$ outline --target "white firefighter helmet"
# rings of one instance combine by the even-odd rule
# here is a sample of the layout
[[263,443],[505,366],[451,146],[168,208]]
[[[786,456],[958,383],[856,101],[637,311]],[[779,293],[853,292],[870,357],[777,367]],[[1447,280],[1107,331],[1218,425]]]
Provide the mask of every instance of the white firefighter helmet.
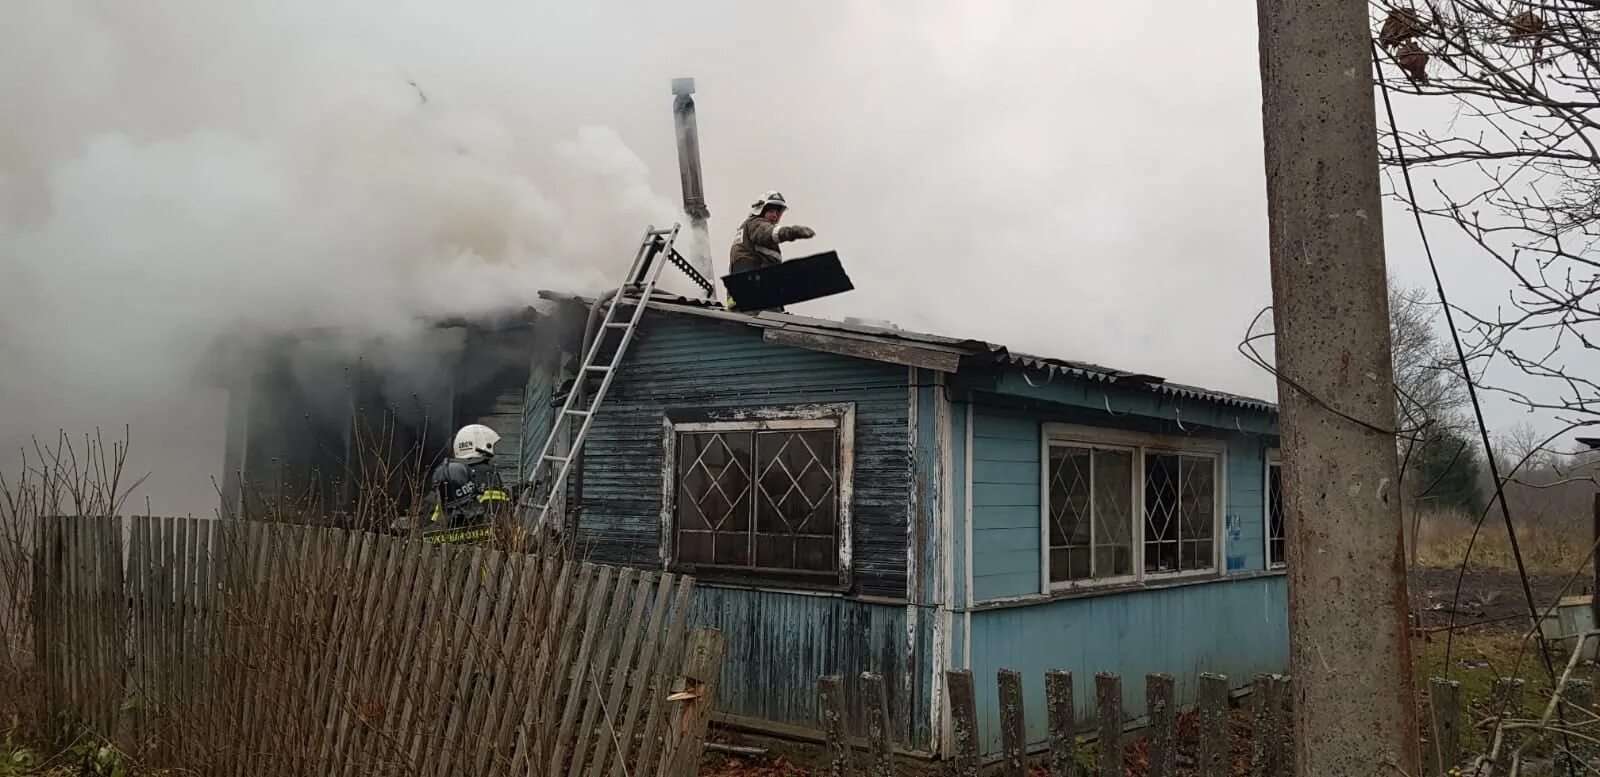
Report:
[[476,456],[488,456],[493,455],[495,445],[500,438],[499,434],[489,427],[481,424],[471,424],[461,428],[455,435],[452,449],[454,458],[468,458]]
[[757,200],[752,204],[751,208],[750,215],[760,215],[770,206],[777,206],[782,209],[786,210],[788,206],[784,197],[780,192],[774,190],[766,192]]

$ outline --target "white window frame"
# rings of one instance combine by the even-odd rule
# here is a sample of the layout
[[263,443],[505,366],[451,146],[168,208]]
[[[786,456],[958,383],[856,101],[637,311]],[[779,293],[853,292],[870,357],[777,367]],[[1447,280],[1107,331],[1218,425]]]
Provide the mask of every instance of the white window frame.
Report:
[[[837,588],[848,588],[851,578],[853,530],[852,514],[853,492],[855,403],[831,403],[699,411],[668,411],[663,414],[663,440],[660,562],[664,570],[680,568],[677,557],[676,497],[677,475],[676,441],[679,433],[831,430],[837,432],[839,444],[836,480],[838,551],[837,560]],[[748,572],[748,581],[737,580],[742,573],[737,567],[705,567],[704,573],[720,582],[747,583],[753,587],[770,588],[795,587],[799,588],[834,587],[821,583],[825,578],[819,574],[816,587],[789,581],[778,582],[759,572]],[[702,416],[703,420],[673,422],[673,416],[681,413]]]
[[[1224,441],[1170,436],[1046,422],[1041,435],[1040,552],[1040,591],[1046,595],[1066,591],[1119,587],[1147,581],[1159,582],[1197,578],[1220,577],[1227,573],[1223,565],[1226,557],[1227,447]],[[1055,582],[1050,581],[1049,554],[1050,450],[1053,445],[1128,450],[1134,453],[1133,480],[1133,574],[1114,578]],[[1213,544],[1212,566],[1206,569],[1171,572],[1145,572],[1145,458],[1148,453],[1169,453],[1204,457],[1212,460],[1214,468]]]
[[1280,492],[1281,488],[1282,457],[1279,448],[1271,448],[1267,450],[1263,479],[1263,556],[1265,567],[1270,570],[1287,569],[1286,521],[1285,525],[1285,537],[1284,560],[1275,562],[1272,558],[1271,472],[1274,467],[1280,468]]
[[[1091,511],[1094,505],[1092,476],[1093,470],[1093,451],[1112,451],[1129,453],[1132,459],[1133,480],[1131,484],[1130,502],[1132,513],[1140,519],[1134,522],[1142,524],[1142,477],[1142,453],[1138,446],[1071,439],[1048,438],[1043,452],[1044,459],[1042,501],[1042,578],[1047,592],[1120,585],[1138,581],[1142,568],[1142,542],[1138,532],[1130,532],[1132,560],[1130,574],[1110,577],[1055,582],[1050,580],[1051,545],[1050,532],[1052,517],[1050,513],[1050,452],[1053,447],[1085,449],[1091,452]],[[1091,522],[1091,565],[1093,556],[1094,526]]]

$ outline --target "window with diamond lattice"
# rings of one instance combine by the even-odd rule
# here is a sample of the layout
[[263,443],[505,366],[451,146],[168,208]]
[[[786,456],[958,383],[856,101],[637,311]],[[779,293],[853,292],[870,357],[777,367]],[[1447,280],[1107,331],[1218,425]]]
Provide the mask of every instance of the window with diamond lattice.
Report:
[[1052,445],[1050,449],[1049,480],[1049,580],[1053,584],[1124,577],[1133,573],[1132,515],[1133,495],[1133,453],[1123,450],[1109,450],[1073,445]]
[[676,439],[676,557],[680,565],[831,576],[838,573],[839,515],[839,437],[837,429],[732,429],[715,431],[678,432]]
[[1215,460],[1209,457],[1169,453],[1147,453],[1145,457],[1145,504],[1144,567],[1146,573],[1168,573],[1201,570],[1214,568],[1213,544],[1215,532]]
[[1281,467],[1280,463],[1272,462],[1268,468],[1268,497],[1269,539],[1268,544],[1269,562],[1270,566],[1284,566],[1286,562],[1286,534],[1282,500]]

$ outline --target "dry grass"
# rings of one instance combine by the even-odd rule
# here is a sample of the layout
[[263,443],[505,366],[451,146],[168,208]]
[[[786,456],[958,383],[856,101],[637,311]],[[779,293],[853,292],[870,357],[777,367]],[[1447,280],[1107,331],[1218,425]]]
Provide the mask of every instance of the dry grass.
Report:
[[[1425,567],[1457,567],[1467,558],[1470,546],[1470,563],[1477,567],[1513,569],[1515,564],[1510,541],[1497,511],[1486,518],[1474,541],[1473,536],[1475,517],[1452,511],[1423,510],[1413,519],[1419,521],[1416,562]],[[1515,520],[1517,535],[1525,563],[1531,571],[1571,573],[1588,563],[1592,541],[1589,515],[1574,515],[1567,517],[1545,517],[1538,520]]]
[[[35,656],[31,602],[33,582],[33,528],[39,516],[57,514],[104,515],[117,513],[143,478],[130,478],[124,468],[130,446],[127,429],[121,439],[108,440],[98,431],[80,438],[60,433],[53,442],[37,441],[6,469],[0,469],[0,741],[10,750],[61,736],[51,721],[41,720],[42,697]],[[70,741],[65,747],[43,748],[49,758],[84,743]]]

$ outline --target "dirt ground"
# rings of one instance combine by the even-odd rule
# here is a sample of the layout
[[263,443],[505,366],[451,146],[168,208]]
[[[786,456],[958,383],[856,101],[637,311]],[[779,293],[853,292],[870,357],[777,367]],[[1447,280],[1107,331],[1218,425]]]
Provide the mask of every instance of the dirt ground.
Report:
[[[1469,568],[1463,576],[1456,568],[1421,568],[1413,578],[1411,607],[1421,615],[1419,626],[1424,629],[1439,629],[1451,625],[1452,611],[1456,629],[1503,633],[1522,632],[1529,623],[1527,597],[1515,570],[1495,568]],[[1563,595],[1587,595],[1593,591],[1593,579],[1587,570],[1574,577],[1569,573],[1532,572],[1529,581],[1537,604],[1542,612]],[[1460,579],[1460,597],[1455,598],[1459,575]]]

